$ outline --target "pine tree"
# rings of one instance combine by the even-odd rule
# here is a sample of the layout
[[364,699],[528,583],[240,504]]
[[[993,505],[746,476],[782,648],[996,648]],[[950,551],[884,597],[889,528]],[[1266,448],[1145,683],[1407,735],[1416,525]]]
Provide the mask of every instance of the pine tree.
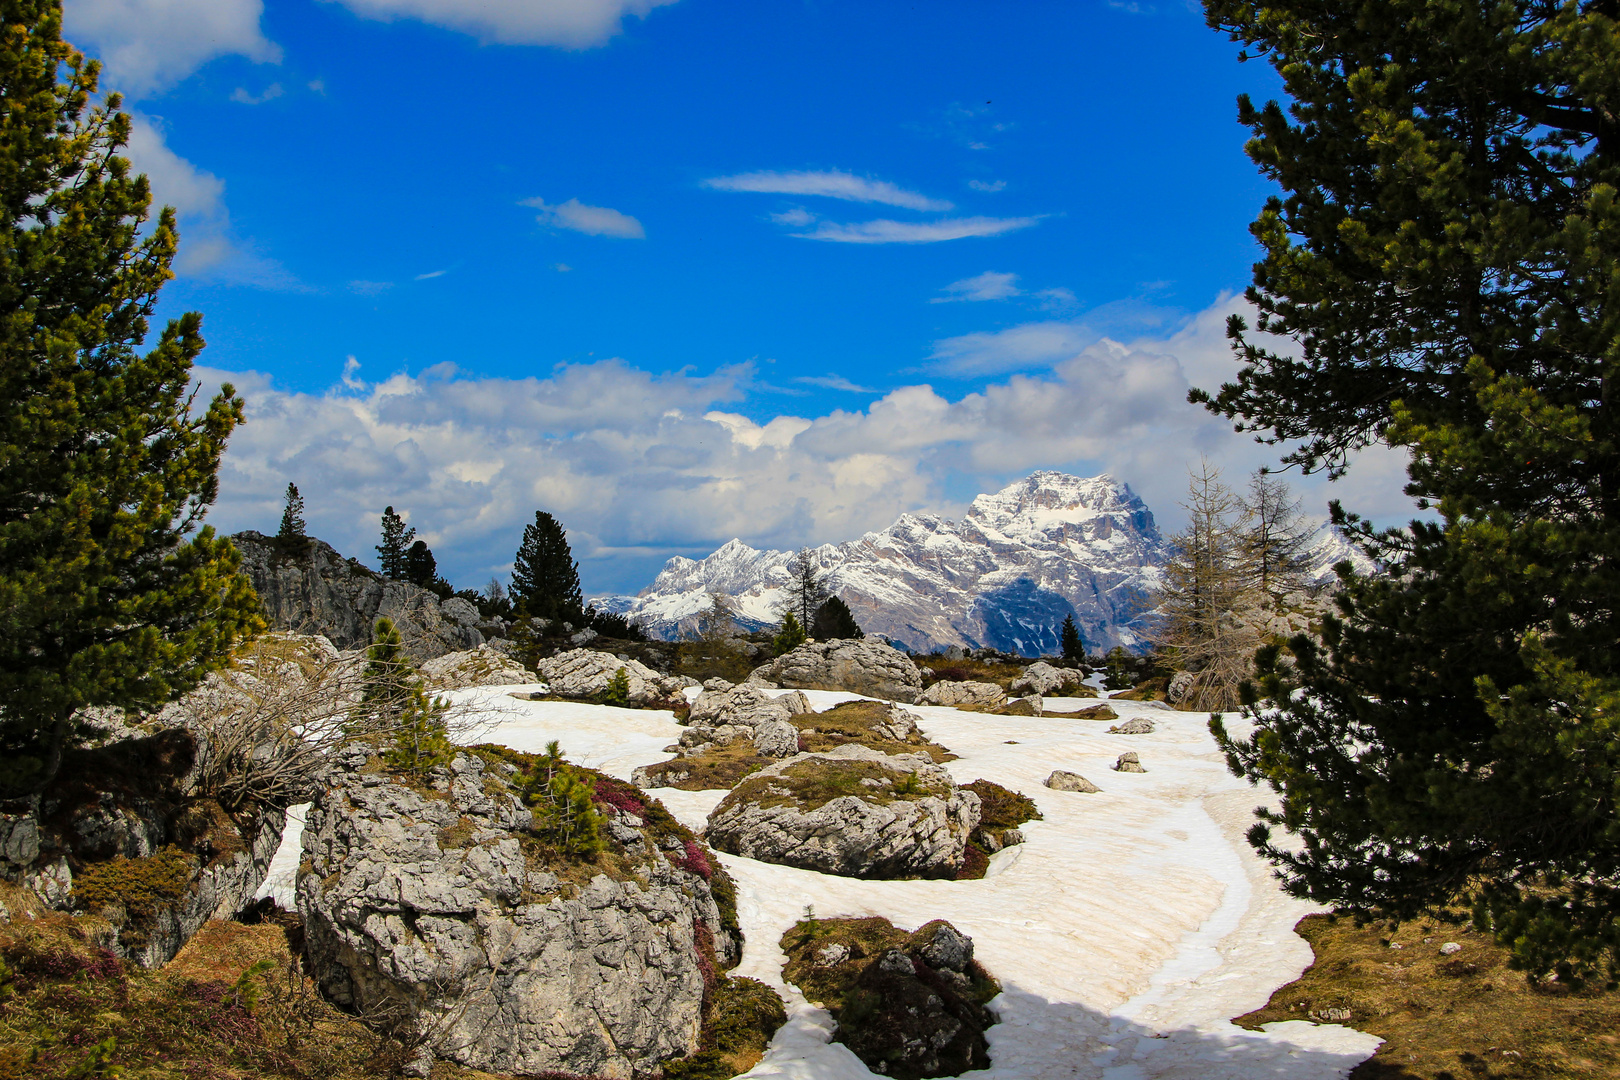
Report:
[[423,540],[416,540],[406,551],[402,566],[402,576],[404,580],[424,588],[434,588],[439,581],[436,569],[436,558]]
[[520,547],[515,555],[509,590],[515,605],[527,616],[568,622],[577,626],[583,622],[584,604],[578,574],[578,567],[572,556],[563,528],[550,513],[536,511],[534,523],[525,527]]
[[382,543],[376,546],[381,573],[389,579],[398,580],[405,578],[407,552],[415,536],[415,527],[407,527],[402,517],[389,504],[381,515],[381,527]]
[[1078,663],[1083,662],[1085,658],[1084,643],[1071,613],[1066,615],[1060,630],[1060,642],[1062,657],[1067,661]]
[[812,625],[817,611],[830,595],[822,578],[820,565],[812,548],[800,548],[788,564],[788,582],[783,595],[780,610],[792,612],[801,628],[807,628]]
[[304,517],[304,501],[295,483],[289,482],[284,499],[284,510],[276,536],[277,540],[288,546],[300,544],[307,539],[306,524]]
[[546,752],[526,777],[524,789],[525,799],[533,808],[533,831],[563,854],[593,862],[605,845],[600,833],[602,819],[591,798],[593,790],[564,759],[558,741],[547,743]]
[[[1206,0],[1209,21],[1278,67],[1292,105],[1239,103],[1253,159],[1285,192],[1268,203],[1253,229],[1265,252],[1248,295],[1261,311],[1260,328],[1296,341],[1298,350],[1266,350],[1238,320],[1230,328],[1241,369],[1235,381],[1198,400],[1269,439],[1298,440],[1285,460],[1338,471],[1353,448],[1381,441],[1411,450],[1408,491],[1440,519],[1378,534],[1336,506],[1333,515],[1387,571],[1365,579],[1349,574],[1319,642],[1303,636],[1262,652],[1254,735],[1237,740],[1215,725],[1236,772],[1274,787],[1282,803],[1250,835],[1295,894],[1358,911],[1408,916],[1441,904],[1468,902],[1533,975],[1613,978],[1620,951],[1620,822],[1613,783],[1620,757],[1611,716],[1620,691],[1620,412],[1614,408],[1620,280],[1620,143],[1607,88],[1620,76],[1613,2],[1446,4],[1401,0]],[[1299,840],[1272,841],[1278,826]]]
[[791,609],[784,613],[782,623],[772,642],[775,653],[779,656],[791,651],[807,640],[806,632]]
[[834,640],[862,639],[865,635],[845,602],[834,594],[819,606],[809,631],[809,636],[821,641]]
[[441,699],[430,699],[414,666],[404,652],[396,625],[385,616],[376,621],[362,679],[362,696],[356,712],[359,724],[380,738],[383,761],[391,768],[417,777],[437,766],[448,764],[454,752],[443,715],[448,703]]
[[85,706],[156,707],[191,688],[263,625],[233,547],[199,524],[216,496],[218,461],[244,407],[228,384],[198,413],[192,412],[192,364],[204,345],[198,313],[168,321],[145,352],[152,313],[176,252],[175,214],[166,207],[148,227],[149,186],[118,153],[129,139],[130,121],[115,93],[94,104],[100,67],[60,40],[61,6],[57,0],[0,0],[0,350],[0,789],[37,790],[54,776],[74,732],[72,717]]

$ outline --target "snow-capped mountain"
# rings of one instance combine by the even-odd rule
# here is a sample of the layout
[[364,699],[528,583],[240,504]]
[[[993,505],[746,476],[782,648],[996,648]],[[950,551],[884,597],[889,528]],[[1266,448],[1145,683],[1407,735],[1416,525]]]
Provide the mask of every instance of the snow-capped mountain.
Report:
[[[1168,552],[1150,510],[1126,485],[1109,476],[1082,478],[1056,472],[1038,472],[995,493],[978,496],[960,522],[932,515],[904,514],[888,528],[845,543],[813,549],[830,589],[845,600],[867,633],[879,633],[920,652],[948,645],[989,646],[1033,656],[1058,651],[1057,633],[1065,615],[1072,613],[1089,650],[1143,646],[1140,621]],[[774,624],[793,552],[755,549],[735,539],[702,560],[672,558],[651,585],[635,597],[608,597],[597,604],[642,620],[652,634],[671,637],[694,625],[712,590],[731,594],[742,622],[756,627]]]

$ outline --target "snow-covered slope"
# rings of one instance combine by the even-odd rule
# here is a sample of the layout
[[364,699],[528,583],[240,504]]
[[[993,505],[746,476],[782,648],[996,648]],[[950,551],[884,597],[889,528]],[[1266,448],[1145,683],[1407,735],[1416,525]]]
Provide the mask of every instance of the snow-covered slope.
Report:
[[[1127,486],[1109,476],[1082,478],[1056,472],[1038,472],[995,493],[978,496],[960,522],[932,515],[903,514],[891,527],[845,543],[814,549],[829,586],[849,605],[862,627],[922,652],[946,645],[991,646],[1032,656],[1057,652],[1057,628],[1072,611],[1089,650],[1140,646],[1145,599],[1157,586],[1166,548],[1150,510]],[[731,594],[745,625],[773,625],[792,552],[757,550],[735,539],[701,561],[672,558],[651,586],[635,597],[609,597],[596,603],[643,621],[654,635],[671,636],[692,626],[714,590]]]

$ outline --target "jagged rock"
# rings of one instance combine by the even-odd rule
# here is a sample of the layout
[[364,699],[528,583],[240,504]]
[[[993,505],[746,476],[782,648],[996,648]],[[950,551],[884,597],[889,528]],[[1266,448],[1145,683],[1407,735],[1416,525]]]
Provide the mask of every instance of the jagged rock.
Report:
[[430,690],[449,690],[469,687],[520,684],[535,681],[535,675],[500,650],[486,644],[475,650],[449,653],[423,663],[419,669]]
[[574,649],[539,661],[536,666],[539,675],[548,685],[552,693],[559,696],[584,699],[595,698],[605,693],[619,669],[624,669],[629,683],[628,703],[639,706],[674,697],[682,692],[690,680],[680,676],[663,675],[634,660],[621,660],[610,654],[584,649]]
[[[850,877],[952,876],[960,867],[967,838],[979,822],[980,803],[976,793],[956,787],[948,771],[923,755],[887,755],[858,744],[847,744],[825,753],[800,754],[748,776],[710,813],[705,835],[716,849],[760,860]],[[838,794],[865,779],[877,781],[859,794]]]
[[697,1050],[705,983],[700,937],[712,935],[721,960],[737,956],[739,944],[725,929],[708,882],[712,867],[697,842],[653,833],[631,809],[598,803],[617,851],[630,868],[621,881],[601,871],[581,885],[564,885],[548,867],[528,863],[521,837],[532,821],[508,780],[477,757],[458,756],[438,783],[443,797],[431,797],[384,776],[365,773],[363,756],[352,755],[333,774],[333,786],[310,808],[302,841],[307,869],[298,876],[298,907],[306,928],[308,968],[334,1002],[368,1015],[395,1013],[411,1027],[435,1032],[435,1054],[469,1068],[504,1073],[565,1073],[617,1077],[652,1073],[660,1060]]
[[1155,724],[1151,719],[1138,716],[1130,719],[1123,724],[1112,726],[1108,729],[1109,733],[1130,735],[1151,734],[1155,729]]
[[1043,782],[1046,787],[1053,790],[1087,793],[1096,793],[1102,790],[1077,773],[1055,769]]
[[1116,763],[1112,768],[1116,771],[1130,773],[1146,773],[1145,768],[1141,765],[1137,752],[1127,752],[1120,755]]
[[965,652],[961,645],[952,643],[944,648],[942,655],[946,661],[962,661],[965,657]]
[[[712,727],[724,724],[733,724],[751,728],[767,720],[785,720],[793,714],[789,702],[767,692],[759,687],[745,684],[722,690],[706,690],[692,702],[688,716],[688,724],[695,727]],[[803,701],[802,695],[796,695],[795,704]]]
[[782,758],[796,754],[799,749],[799,733],[797,728],[790,723],[778,720],[769,720],[760,724],[754,729],[752,739],[755,751],[762,756]]
[[1103,720],[1117,719],[1119,714],[1110,706],[1106,704],[1097,704],[1077,711],[1072,715],[1078,719]]
[[302,553],[285,554],[278,549],[273,538],[247,530],[229,537],[242,554],[242,571],[250,578],[271,628],[327,637],[341,650],[363,648],[370,643],[373,625],[379,617],[390,617],[399,631],[404,650],[420,662],[452,652],[475,649],[484,642],[476,608],[463,598],[453,597],[441,602],[437,594],[407,582],[386,579],[355,561],[346,560],[327,543],[312,539]]
[[996,708],[1007,702],[1007,693],[996,684],[976,681],[940,681],[923,690],[916,700],[916,704],[938,706],[958,706],[965,705],[989,708]]
[[802,689],[840,690],[913,704],[922,691],[920,671],[909,657],[888,645],[870,640],[837,640],[828,642],[807,641],[786,654],[755,670],[750,679],[757,675],[778,686]]
[[1186,700],[1196,683],[1196,675],[1189,671],[1177,671],[1172,676],[1168,684],[1166,696],[1169,702],[1173,704],[1179,704]]
[[1011,693],[1047,696],[1061,696],[1064,689],[1080,686],[1084,678],[1079,671],[1067,668],[1058,668],[1043,661],[1038,661],[1025,668],[1021,675],[1011,683]]

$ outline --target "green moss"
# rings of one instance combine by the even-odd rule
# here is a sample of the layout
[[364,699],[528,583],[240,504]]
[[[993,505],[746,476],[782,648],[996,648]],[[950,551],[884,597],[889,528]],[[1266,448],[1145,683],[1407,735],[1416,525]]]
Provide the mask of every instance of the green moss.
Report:
[[117,858],[88,866],[77,874],[74,881],[73,900],[80,909],[94,912],[110,906],[121,905],[126,915],[126,925],[138,929],[149,928],[160,912],[172,907],[192,890],[197,869],[197,860],[171,845],[153,856],[135,859]]
[[444,850],[464,849],[471,846],[474,829],[474,823],[469,817],[463,815],[456,824],[440,829],[437,834],[439,846]]
[[787,1020],[781,998],[765,984],[750,978],[732,977],[719,980],[715,986],[699,1052],[685,1058],[662,1062],[665,1080],[726,1080],[750,1069],[760,1060],[773,1035]]

